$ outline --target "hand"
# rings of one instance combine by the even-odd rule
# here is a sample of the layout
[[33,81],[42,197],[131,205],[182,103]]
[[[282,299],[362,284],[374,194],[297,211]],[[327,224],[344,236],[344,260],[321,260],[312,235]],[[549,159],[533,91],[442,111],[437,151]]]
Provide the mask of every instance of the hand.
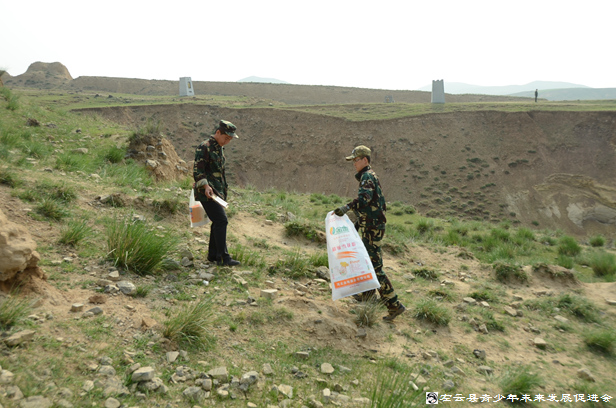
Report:
[[346,214],[349,210],[350,209],[348,205],[344,205],[334,210],[334,214],[341,217]]
[[206,185],[204,188],[204,190],[206,197],[211,199],[213,196],[213,190],[210,185]]

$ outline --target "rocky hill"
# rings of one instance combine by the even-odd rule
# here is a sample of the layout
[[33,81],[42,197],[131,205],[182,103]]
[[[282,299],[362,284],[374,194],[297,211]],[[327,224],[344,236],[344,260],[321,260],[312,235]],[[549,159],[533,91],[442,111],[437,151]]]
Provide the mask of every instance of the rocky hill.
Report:
[[61,87],[70,84],[73,79],[68,70],[62,63],[58,62],[49,63],[39,62],[35,62],[28,67],[27,71],[23,74],[6,78],[3,80],[7,86],[19,86],[39,88],[46,88],[44,89]]

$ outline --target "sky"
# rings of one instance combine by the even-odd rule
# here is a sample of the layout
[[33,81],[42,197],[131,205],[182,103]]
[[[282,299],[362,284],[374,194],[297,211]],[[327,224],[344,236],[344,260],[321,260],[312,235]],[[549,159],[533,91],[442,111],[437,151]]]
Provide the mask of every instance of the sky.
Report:
[[178,0],[171,2],[132,0],[93,2],[81,0],[0,0],[0,13],[4,35],[0,45],[0,68],[15,76],[25,73],[30,64],[36,62],[62,62],[73,77],[94,76],[170,80],[189,77],[194,81],[235,81],[252,76],[278,79],[292,84],[327,85],[396,90],[416,90],[438,80],[484,86],[522,85],[535,81],[561,81],[597,88],[616,88],[616,57],[613,51],[615,0],[519,0],[506,2],[491,0],[326,0]]

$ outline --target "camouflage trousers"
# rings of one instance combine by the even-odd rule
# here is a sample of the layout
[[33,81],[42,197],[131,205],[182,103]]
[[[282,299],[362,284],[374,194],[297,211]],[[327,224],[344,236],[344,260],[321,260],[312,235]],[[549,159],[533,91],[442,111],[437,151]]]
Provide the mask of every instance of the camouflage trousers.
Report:
[[[361,228],[362,243],[364,243],[373,266],[378,280],[381,285],[378,291],[382,301],[388,309],[397,309],[400,304],[396,293],[389,279],[383,270],[382,251],[381,244],[385,233],[384,229]],[[370,290],[361,294],[362,298],[367,299],[375,295],[375,290]]]

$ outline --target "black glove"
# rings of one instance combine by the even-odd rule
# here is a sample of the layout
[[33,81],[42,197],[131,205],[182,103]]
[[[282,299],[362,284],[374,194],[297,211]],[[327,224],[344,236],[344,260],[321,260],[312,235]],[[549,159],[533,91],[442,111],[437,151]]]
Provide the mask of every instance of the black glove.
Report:
[[350,209],[348,205],[344,205],[334,210],[334,214],[341,217],[346,214],[349,210]]

